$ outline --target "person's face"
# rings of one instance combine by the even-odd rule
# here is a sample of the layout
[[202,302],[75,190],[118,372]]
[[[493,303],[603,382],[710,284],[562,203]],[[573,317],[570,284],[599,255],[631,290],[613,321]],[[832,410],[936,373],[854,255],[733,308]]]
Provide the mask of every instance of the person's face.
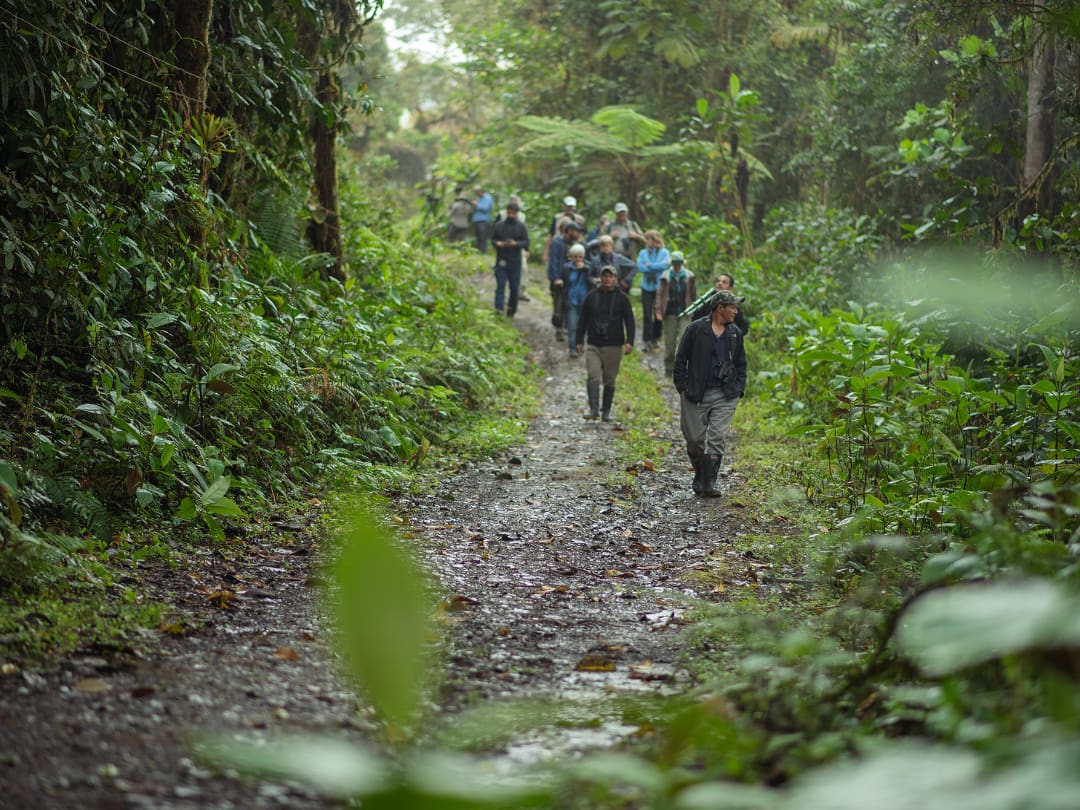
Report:
[[679,262],[673,262],[672,265],[672,269],[676,272],[681,272],[685,263]]
[[614,290],[617,283],[617,278],[614,274],[606,273],[601,275],[601,286],[604,290],[609,291]]
[[571,261],[575,267],[580,268],[584,263],[584,255],[575,254],[571,257]]
[[628,217],[628,212],[620,211],[615,214],[616,223],[617,222],[621,224],[625,223]]
[[733,286],[731,277],[726,275],[720,275],[715,282],[715,286],[717,290],[731,290]]
[[517,219],[518,215],[518,210],[515,208],[507,208],[506,212],[506,216],[507,220],[513,220]]
[[718,317],[720,323],[726,325],[732,323],[735,319],[738,313],[738,304],[729,304],[717,308]]

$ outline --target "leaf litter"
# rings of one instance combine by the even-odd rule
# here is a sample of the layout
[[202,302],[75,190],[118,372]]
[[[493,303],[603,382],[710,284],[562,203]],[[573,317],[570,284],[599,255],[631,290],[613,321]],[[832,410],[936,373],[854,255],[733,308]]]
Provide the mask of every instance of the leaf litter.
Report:
[[[661,380],[662,357],[644,354],[672,408],[671,419],[655,431],[674,447],[668,457],[631,465],[634,487],[612,486],[620,411],[634,405],[616,395],[614,424],[585,421],[585,368],[566,359],[564,345],[555,340],[542,302],[524,302],[515,320],[532,347],[534,360],[548,371],[541,418],[534,419],[521,447],[460,471],[431,493],[401,499],[397,520],[410,528],[405,541],[440,585],[443,635],[442,688],[431,697],[442,716],[460,716],[462,729],[476,706],[513,717],[525,705],[544,705],[535,722],[492,745],[492,769],[505,774],[528,764],[617,745],[649,730],[622,720],[619,696],[670,693],[683,687],[678,634],[688,610],[701,601],[731,598],[741,583],[690,580],[684,576],[711,555],[731,553],[725,539],[745,530],[721,498],[704,500],[692,496],[671,386]],[[5,763],[5,800],[15,807],[155,808],[159,810],[308,809],[340,806],[339,801],[300,784],[240,779],[194,760],[190,737],[207,732],[270,744],[286,732],[364,744],[387,732],[375,725],[369,708],[341,676],[316,586],[321,582],[314,516],[323,504],[311,497],[308,514],[282,514],[241,529],[241,550],[227,557],[216,549],[201,549],[176,569],[150,558],[132,566],[131,576],[146,600],[172,605],[171,613],[129,645],[106,651],[81,651],[47,671],[31,672],[9,664],[0,669],[0,757]],[[747,580],[754,566],[741,559]]]

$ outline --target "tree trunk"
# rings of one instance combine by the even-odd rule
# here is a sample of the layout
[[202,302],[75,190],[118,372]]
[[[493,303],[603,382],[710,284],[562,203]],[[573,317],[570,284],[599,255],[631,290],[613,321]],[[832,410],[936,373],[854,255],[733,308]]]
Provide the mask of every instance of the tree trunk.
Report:
[[332,110],[336,105],[339,93],[334,74],[328,69],[319,74],[316,96],[320,106],[314,110],[311,133],[314,144],[315,168],[315,182],[318,206],[318,216],[313,218],[309,226],[309,239],[314,250],[328,254],[335,260],[328,272],[331,277],[341,280],[345,279],[343,251],[340,228],[340,216],[337,181],[336,132],[332,122],[328,124],[326,110]]
[[1056,58],[1056,47],[1053,33],[1043,24],[1042,17],[1046,12],[1046,0],[1033,0],[1034,11],[1031,28],[1032,43],[1027,90],[1027,124],[1021,182],[1022,197],[1018,206],[1018,215],[1021,220],[1035,211],[1044,212],[1048,209],[1052,184],[1044,170],[1053,153],[1055,142],[1055,91],[1054,70]]
[[175,4],[175,24],[177,39],[175,48],[176,64],[173,81],[181,96],[187,119],[199,118],[204,114],[208,87],[207,72],[211,59],[209,33],[213,7],[212,0],[178,0]]

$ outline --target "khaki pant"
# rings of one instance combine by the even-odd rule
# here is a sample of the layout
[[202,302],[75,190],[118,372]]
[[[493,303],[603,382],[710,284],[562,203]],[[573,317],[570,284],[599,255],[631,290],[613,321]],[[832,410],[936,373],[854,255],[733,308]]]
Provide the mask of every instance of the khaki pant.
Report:
[[670,374],[673,368],[674,360],[682,333],[690,321],[689,315],[681,317],[677,315],[666,315],[662,322],[662,328],[664,343],[664,365],[666,373]]
[[596,346],[588,343],[585,350],[586,360],[586,367],[589,384],[601,384],[614,388],[624,350],[622,345],[614,346]]

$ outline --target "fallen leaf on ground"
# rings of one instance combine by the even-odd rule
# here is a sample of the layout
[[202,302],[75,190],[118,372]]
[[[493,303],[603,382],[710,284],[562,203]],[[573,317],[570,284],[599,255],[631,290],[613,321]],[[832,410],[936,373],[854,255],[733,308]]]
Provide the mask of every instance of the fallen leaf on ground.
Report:
[[454,595],[448,602],[444,603],[444,609],[453,612],[458,612],[466,610],[473,604],[477,604],[477,600],[464,595]]
[[273,653],[273,657],[278,659],[292,661],[298,660],[300,656],[294,648],[288,646],[284,646],[279,648]]
[[236,594],[230,590],[220,589],[214,591],[207,596],[207,600],[219,608],[224,609],[228,608],[231,602],[236,599]]
[[675,681],[675,677],[673,674],[632,671],[629,675],[629,679],[639,680],[649,682],[662,682],[671,683]]
[[614,660],[605,656],[595,655],[585,655],[579,660],[575,666],[575,671],[596,672],[611,672],[616,670],[616,664]]

